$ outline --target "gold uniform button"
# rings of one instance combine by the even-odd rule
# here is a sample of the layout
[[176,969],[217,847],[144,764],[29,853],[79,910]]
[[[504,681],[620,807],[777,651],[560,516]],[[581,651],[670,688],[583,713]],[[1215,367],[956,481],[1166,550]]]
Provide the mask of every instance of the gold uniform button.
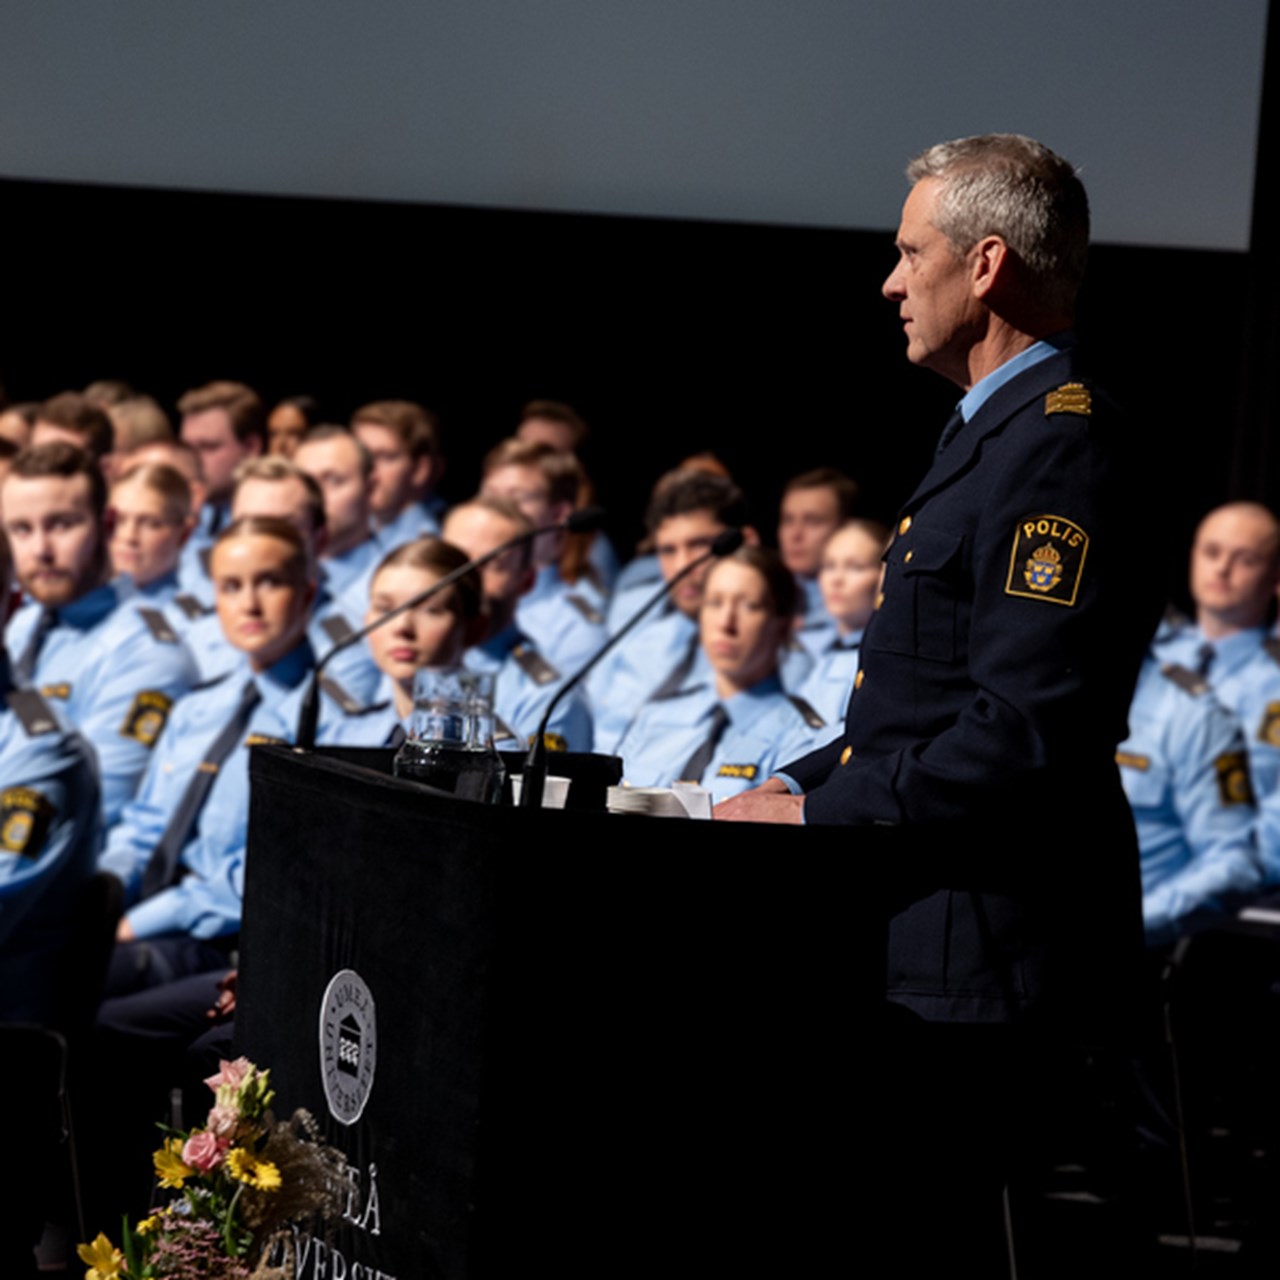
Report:
[[909,563],[912,559],[914,554],[913,550],[908,550],[904,557],[904,564]]
[[878,610],[883,604],[885,597],[884,592],[879,592],[876,596],[874,608]]
[[847,765],[852,755],[852,750],[851,746],[846,746],[840,756],[840,763],[842,766]]
[[905,535],[911,527],[912,519],[910,516],[904,516],[900,522],[898,529],[899,535]]
[[865,676],[865,670],[860,668],[856,675],[854,683],[854,688],[857,689],[862,686]]

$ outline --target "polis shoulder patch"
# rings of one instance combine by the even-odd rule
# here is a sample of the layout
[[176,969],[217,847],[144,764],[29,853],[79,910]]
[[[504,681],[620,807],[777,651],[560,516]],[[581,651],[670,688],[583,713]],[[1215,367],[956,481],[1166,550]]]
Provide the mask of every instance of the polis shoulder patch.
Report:
[[549,731],[543,734],[543,745],[548,752],[558,752],[563,753],[567,752],[568,748],[567,740],[560,734]]
[[1076,603],[1090,538],[1081,527],[1065,517],[1041,514],[1025,516],[1017,522],[1005,590],[1006,594],[1072,606]]
[[1083,383],[1071,382],[1063,385],[1047,394],[1045,400],[1045,416],[1062,413],[1086,416],[1091,416],[1091,392]]
[[33,788],[20,786],[7,788],[0,792],[0,851],[28,857],[38,856],[44,844],[55,810],[51,802],[41,793]]
[[1218,784],[1220,800],[1223,806],[1252,805],[1254,800],[1248,769],[1246,752],[1241,751],[1224,753],[1215,759],[1214,764]]
[[139,692],[133,700],[119,731],[121,736],[134,738],[148,748],[152,747],[165,726],[173,701],[169,695],[157,690]]
[[1266,707],[1257,732],[1257,740],[1274,747],[1280,748],[1280,702],[1269,702]]

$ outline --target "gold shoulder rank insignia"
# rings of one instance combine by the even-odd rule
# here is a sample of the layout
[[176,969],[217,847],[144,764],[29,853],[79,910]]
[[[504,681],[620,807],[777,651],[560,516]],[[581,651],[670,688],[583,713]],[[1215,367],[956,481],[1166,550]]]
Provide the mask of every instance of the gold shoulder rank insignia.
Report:
[[1084,384],[1072,382],[1064,384],[1045,396],[1045,415],[1050,416],[1056,414],[1065,413],[1088,417],[1091,413],[1091,392]]
[[21,856],[36,857],[41,851],[55,810],[50,801],[33,787],[9,787],[0,792],[0,850]]
[[560,734],[548,731],[543,736],[543,743],[546,750],[550,752],[567,752],[568,748],[566,739]]
[[1025,516],[1017,523],[1005,591],[1010,595],[1053,602],[1069,606],[1076,602],[1089,542],[1088,536],[1082,528],[1064,517],[1046,514]]
[[260,733],[251,733],[244,739],[244,746],[249,747],[261,745],[273,745],[288,746],[289,744],[286,739]]
[[164,728],[173,699],[161,691],[141,691],[135,697],[119,731],[121,736],[134,738],[148,748],[152,747]]
[[720,766],[716,776],[720,777],[745,779],[749,781],[754,780],[758,773],[760,767],[756,764],[733,764],[725,763]]
[[1248,770],[1246,753],[1239,751],[1225,753],[1214,760],[1221,803],[1225,806],[1231,806],[1255,803]]
[[1257,740],[1280,749],[1280,702],[1269,702],[1266,707],[1263,718],[1259,726],[1257,734]]

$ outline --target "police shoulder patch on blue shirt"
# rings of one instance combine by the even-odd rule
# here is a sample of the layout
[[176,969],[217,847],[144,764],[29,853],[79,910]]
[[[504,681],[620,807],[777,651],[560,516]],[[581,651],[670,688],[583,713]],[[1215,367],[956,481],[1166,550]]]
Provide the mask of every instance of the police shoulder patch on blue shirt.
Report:
[[18,786],[6,788],[0,793],[0,851],[28,857],[36,857],[42,848],[55,812],[53,805],[43,794],[31,787]]
[[1266,707],[1257,732],[1257,740],[1271,746],[1280,748],[1280,702],[1269,702]]
[[139,692],[133,700],[120,729],[121,736],[134,738],[148,748],[154,745],[165,725],[174,699],[160,690],[145,690]]
[[1241,751],[1224,753],[1216,758],[1214,762],[1221,802],[1224,806],[1245,805],[1253,805],[1254,799],[1248,769],[1246,752]]
[[1046,513],[1023,516],[1016,524],[1005,593],[1009,595],[1072,606],[1076,603],[1089,543],[1088,535],[1081,527],[1066,517]]

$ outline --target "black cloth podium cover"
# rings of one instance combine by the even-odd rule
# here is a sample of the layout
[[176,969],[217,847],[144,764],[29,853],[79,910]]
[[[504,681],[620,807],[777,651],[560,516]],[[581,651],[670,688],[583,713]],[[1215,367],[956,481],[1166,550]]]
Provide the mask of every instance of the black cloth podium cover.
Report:
[[346,1280],[506,1277],[537,1267],[560,1279],[642,1268],[656,1275],[819,1274],[848,1254],[850,1183],[859,1165],[860,1026],[883,992],[883,925],[865,860],[849,857],[849,833],[477,806],[453,800],[325,753],[267,746],[254,749],[237,1038],[241,1050],[273,1071],[279,1115],[305,1105],[353,1168],[346,1215],[328,1230],[298,1227],[299,1276]]

